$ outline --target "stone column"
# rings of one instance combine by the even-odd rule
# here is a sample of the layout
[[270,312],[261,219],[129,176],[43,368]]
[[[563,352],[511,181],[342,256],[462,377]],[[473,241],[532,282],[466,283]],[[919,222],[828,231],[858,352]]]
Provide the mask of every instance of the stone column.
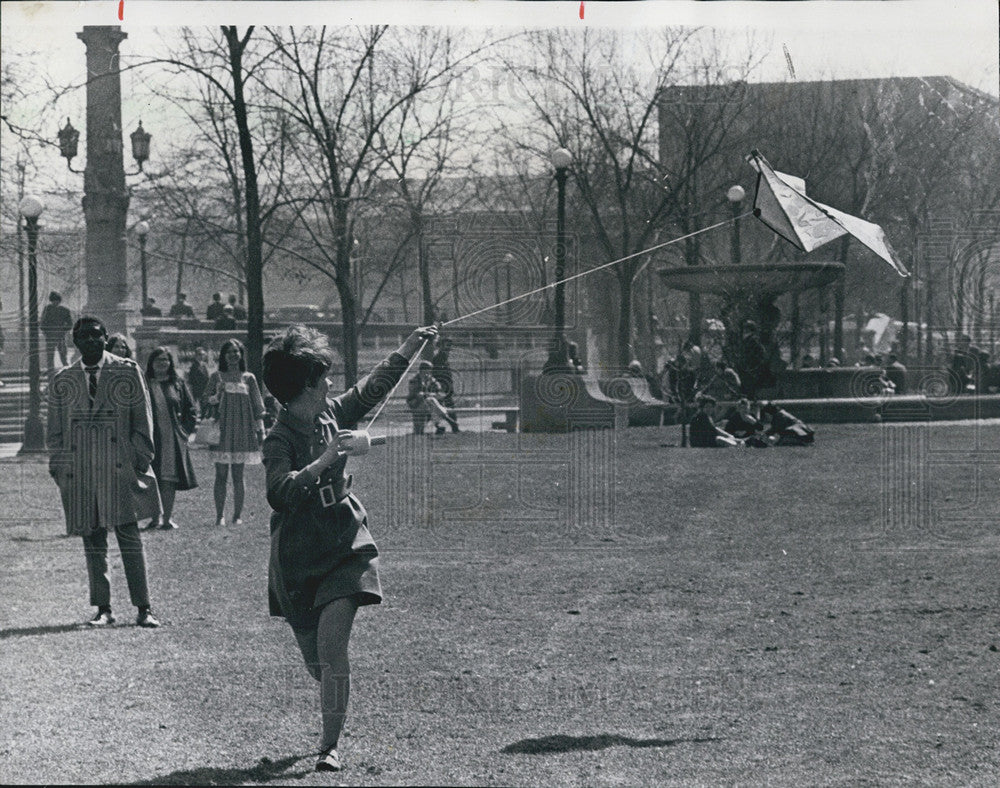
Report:
[[86,26],[77,36],[85,43],[88,74],[86,124],[87,158],[83,204],[86,223],[85,263],[87,290],[86,313],[104,320],[109,333],[127,330],[127,307],[125,301],[127,293],[125,233],[129,196],[125,183],[121,110],[121,92],[119,44],[128,36],[117,26]]

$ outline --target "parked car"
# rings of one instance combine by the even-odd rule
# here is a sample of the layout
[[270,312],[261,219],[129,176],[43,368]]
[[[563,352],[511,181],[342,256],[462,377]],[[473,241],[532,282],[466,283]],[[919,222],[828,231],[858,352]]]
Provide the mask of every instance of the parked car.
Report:
[[266,320],[282,323],[310,322],[326,320],[326,316],[319,306],[310,304],[292,305],[280,306],[268,311],[266,315]]

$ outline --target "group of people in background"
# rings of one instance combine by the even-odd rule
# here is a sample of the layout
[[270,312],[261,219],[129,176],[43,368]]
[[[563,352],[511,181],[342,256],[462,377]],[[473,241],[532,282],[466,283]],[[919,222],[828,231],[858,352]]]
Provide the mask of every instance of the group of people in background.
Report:
[[[178,528],[173,516],[176,493],[198,486],[188,444],[204,407],[207,418],[218,420],[219,439],[210,449],[215,468],[215,523],[223,526],[229,474],[233,475],[233,525],[240,525],[245,498],[244,465],[261,463],[265,408],[256,377],[246,369],[245,348],[236,338],[226,341],[219,350],[218,370],[209,375],[206,349],[197,348],[185,381],[169,347],[156,347],[148,354],[143,375],[124,334],[108,334],[101,320],[84,316],[71,326],[73,340],[81,358],[55,372],[49,389],[48,418],[49,469],[61,492],[68,534],[84,537],[92,604],[99,609],[89,624],[103,627],[113,623],[107,567],[107,532],[117,533],[132,601],[139,611],[136,623],[150,628],[160,625],[151,612],[139,523],[148,519],[145,530]],[[98,460],[111,459],[113,468]]]
[[[227,304],[222,302],[222,293],[213,293],[213,300],[208,306],[206,312],[206,319],[213,322],[213,328],[217,330],[234,330],[238,327],[236,321],[247,320],[247,313],[245,307],[239,302],[235,294],[229,295]],[[192,319],[196,317],[193,307],[187,303],[187,295],[183,292],[177,294],[177,299],[168,312],[170,318]],[[156,304],[155,298],[149,296],[140,310],[140,314],[144,317],[163,317],[162,311]]]
[[697,409],[688,426],[690,447],[696,448],[745,447],[765,448],[771,446],[805,446],[814,443],[815,431],[799,419],[773,402],[760,402],[741,397],[725,416],[725,425],[721,427],[716,424],[717,401],[712,396],[704,395],[698,398]]
[[206,319],[214,322],[214,330],[234,330],[238,327],[236,321],[242,321],[247,319],[247,313],[245,307],[238,302],[236,295],[229,295],[227,303],[223,303],[221,293],[217,292],[212,295],[212,301],[206,309]]
[[[158,479],[163,512],[150,520],[145,529],[173,530],[179,526],[172,516],[176,492],[190,490],[198,486],[189,451],[189,442],[201,418],[218,422],[219,440],[209,448],[216,469],[214,491],[216,525],[223,526],[229,476],[232,476],[233,498],[232,524],[241,525],[245,499],[244,465],[261,463],[260,448],[264,438],[266,408],[260,387],[252,373],[246,371],[245,348],[239,340],[231,339],[222,344],[218,357],[218,371],[209,374],[207,349],[197,346],[186,376],[180,375],[174,355],[168,347],[160,346],[151,351],[145,364],[145,379],[150,396],[154,446],[152,467]],[[116,333],[106,337],[105,351],[119,358],[132,360],[133,352],[124,333]]]
[[974,345],[969,335],[963,334],[959,338],[949,363],[949,378],[956,394],[984,394],[1000,392],[1000,364],[992,364],[990,353]]

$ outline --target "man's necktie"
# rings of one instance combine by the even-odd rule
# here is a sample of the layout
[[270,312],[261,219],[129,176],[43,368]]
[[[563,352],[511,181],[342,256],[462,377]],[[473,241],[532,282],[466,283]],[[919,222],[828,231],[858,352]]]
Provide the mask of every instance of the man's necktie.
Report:
[[99,366],[86,366],[85,370],[88,376],[88,388],[90,403],[92,408],[96,398],[98,381],[97,380],[97,374],[99,370]]

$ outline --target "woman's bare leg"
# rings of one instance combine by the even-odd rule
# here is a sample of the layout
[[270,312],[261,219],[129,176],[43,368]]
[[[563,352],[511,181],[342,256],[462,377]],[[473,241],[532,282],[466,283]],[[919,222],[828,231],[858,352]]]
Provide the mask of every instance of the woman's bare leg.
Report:
[[217,522],[223,519],[224,510],[227,490],[226,490],[228,475],[228,464],[220,463],[215,463],[216,472],[214,486],[214,497]]
[[163,507],[162,524],[167,525],[171,520],[175,501],[176,489],[176,485],[172,482],[160,481],[160,490]]
[[317,651],[321,672],[321,702],[323,721],[321,748],[324,752],[337,746],[346,715],[350,689],[350,672],[348,646],[353,622],[358,604],[353,598],[340,598],[327,604],[321,614],[317,631]]
[[242,463],[231,466],[233,480],[234,502],[234,507],[233,520],[239,520],[241,517],[245,496],[244,469],[244,465]]

